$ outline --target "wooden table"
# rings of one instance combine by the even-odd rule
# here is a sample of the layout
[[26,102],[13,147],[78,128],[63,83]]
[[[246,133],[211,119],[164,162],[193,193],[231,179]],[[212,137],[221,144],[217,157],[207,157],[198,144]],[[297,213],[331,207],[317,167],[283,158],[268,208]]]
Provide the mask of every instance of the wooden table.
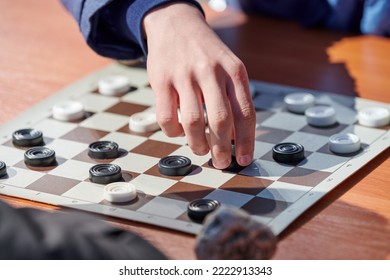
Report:
[[[304,29],[294,23],[256,17],[247,17],[238,13],[217,14],[209,11],[210,21],[222,38],[245,63],[251,78],[266,81],[319,90],[325,90],[353,96],[359,96],[390,103],[390,39],[369,36],[347,35],[325,30]],[[85,44],[74,21],[63,9],[58,1],[20,0],[2,0],[0,6],[0,125],[63,87],[108,64],[110,60],[97,56]],[[390,162],[388,149],[324,198],[298,219],[281,235],[275,259],[390,259]],[[112,224],[137,232],[174,259],[193,259],[194,236],[118,219],[109,219]],[[53,210],[57,207],[1,196],[3,200],[17,207],[27,206]]]

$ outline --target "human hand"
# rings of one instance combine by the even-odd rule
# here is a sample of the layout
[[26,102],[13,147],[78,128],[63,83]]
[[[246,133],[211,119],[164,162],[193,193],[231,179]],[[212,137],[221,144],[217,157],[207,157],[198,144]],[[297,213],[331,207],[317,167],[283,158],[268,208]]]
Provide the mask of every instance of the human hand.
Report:
[[[250,164],[253,157],[256,116],[249,89],[247,72],[244,65],[218,37],[205,21],[204,17],[197,8],[185,3],[173,3],[158,8],[150,12],[145,16],[143,24],[145,35],[147,39],[148,54],[147,67],[149,80],[156,97],[156,111],[158,123],[166,135],[172,137],[186,135],[188,144],[195,155],[205,155],[211,150],[213,164],[216,168],[223,169],[230,165],[232,154],[231,140],[234,139],[236,160],[240,165],[245,166]],[[207,111],[209,131],[209,140],[205,132],[205,122],[203,110],[203,101]],[[180,106],[181,122],[179,124],[177,110]]]

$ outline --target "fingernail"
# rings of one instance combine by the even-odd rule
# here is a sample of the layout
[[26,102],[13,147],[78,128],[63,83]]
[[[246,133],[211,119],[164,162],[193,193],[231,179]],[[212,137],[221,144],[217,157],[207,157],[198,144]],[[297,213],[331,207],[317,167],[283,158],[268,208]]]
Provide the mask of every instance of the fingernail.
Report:
[[242,155],[244,156],[240,156],[238,160],[238,163],[243,166],[245,166],[249,165],[252,161],[252,157],[249,155]]
[[213,164],[215,168],[219,169],[223,169],[228,167],[230,164],[230,162],[226,160],[213,160]]

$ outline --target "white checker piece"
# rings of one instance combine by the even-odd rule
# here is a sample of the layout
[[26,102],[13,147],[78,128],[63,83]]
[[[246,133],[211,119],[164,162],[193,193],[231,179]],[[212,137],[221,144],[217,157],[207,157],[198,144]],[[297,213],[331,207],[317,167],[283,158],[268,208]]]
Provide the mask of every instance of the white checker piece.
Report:
[[155,99],[153,91],[149,88],[141,88],[137,90],[125,95],[121,98],[121,100],[126,102],[136,104],[148,106],[154,106],[155,104]]
[[172,218],[176,218],[182,214],[187,211],[188,202],[173,199],[162,197],[155,197],[149,202],[143,206],[138,209],[137,212],[141,212],[158,216],[163,217]]
[[83,119],[85,114],[84,107],[82,103],[78,101],[68,100],[67,100],[55,104],[52,108],[52,114],[53,118],[62,121],[73,121]]
[[204,167],[199,167],[194,170],[180,181],[184,182],[200,185],[212,188],[218,188],[233,177],[235,176],[235,174],[227,173],[221,173],[221,171],[216,169]]
[[117,130],[126,125],[127,125],[128,121],[128,117],[126,116],[121,115],[112,113],[105,112],[101,112],[94,115],[84,121],[80,123],[80,126],[101,130],[108,131],[113,131]]
[[85,110],[91,112],[100,112],[104,111],[113,106],[119,102],[119,98],[115,97],[112,97],[104,96],[94,93],[90,93],[85,95],[79,100],[84,104],[84,106]]
[[141,174],[134,179],[130,182],[136,187],[137,190],[149,195],[156,196],[160,195],[162,193],[168,189],[176,183],[178,182],[175,180],[145,174]]
[[254,196],[246,194],[220,189],[216,189],[203,198],[208,199],[214,199],[218,201],[222,204],[228,205],[240,208],[241,207],[251,200]]
[[73,141],[69,140],[61,139],[58,138],[48,144],[45,146],[54,150],[56,154],[56,157],[62,157],[68,159],[72,158],[79,154],[85,150],[88,149],[88,144]]
[[137,198],[137,192],[135,187],[132,183],[128,182],[122,182],[118,181],[120,182],[114,182],[109,184],[104,187],[104,193],[103,195],[104,199],[110,202],[117,203],[129,202]]
[[27,186],[44,176],[44,173],[40,173],[32,171],[28,169],[19,168],[15,167],[8,167],[7,170],[8,178],[4,179],[0,179],[0,183],[4,183],[22,188],[28,187]]
[[292,115],[291,113],[287,113],[281,112],[281,113],[273,115],[260,124],[263,126],[269,127],[291,131],[297,131],[307,125],[306,119],[299,115]]
[[306,193],[312,189],[312,188],[299,185],[291,184],[277,181],[268,186],[268,187],[260,192],[257,196],[260,197],[269,199],[273,200],[284,201],[292,203],[296,201]]
[[49,174],[68,178],[82,181],[88,178],[89,176],[89,170],[93,165],[92,163],[88,163],[80,161],[70,159],[61,164],[49,172]]
[[128,92],[130,90],[131,86],[130,82],[130,78],[124,75],[109,75],[99,79],[98,84],[99,93],[103,95],[112,96],[113,96]]
[[54,138],[58,138],[66,134],[77,127],[77,124],[73,123],[64,122],[52,119],[44,119],[35,125],[34,124],[34,128],[39,130],[42,131],[43,135],[46,137]]
[[112,141],[116,142],[119,146],[119,148],[124,149],[128,151],[132,149],[141,144],[147,140],[147,138],[135,135],[131,135],[127,133],[117,132],[112,132],[99,139],[99,141],[107,140],[108,141]]
[[25,151],[20,149],[15,149],[10,147],[4,146],[0,146],[0,149],[1,161],[5,162],[7,166],[11,166],[14,165],[23,159]]
[[160,128],[156,118],[156,114],[154,112],[145,110],[145,111],[132,114],[129,118],[129,127],[131,131],[136,132],[142,133],[149,132],[153,132],[159,130]]
[[285,140],[284,138],[283,142],[289,142],[298,143],[304,146],[304,149],[308,151],[312,151],[312,152],[316,151],[328,143],[328,141],[329,137],[313,134],[298,131],[288,136]]
[[285,164],[277,163],[277,162],[258,159],[257,159],[248,166],[243,169],[239,174],[249,176],[262,178],[272,180],[277,180],[292,169],[294,168],[294,166]]
[[379,107],[368,107],[370,108],[361,109],[358,113],[358,120],[361,125],[372,127],[380,127],[388,125],[390,121],[390,112],[387,108]]
[[301,167],[314,170],[318,170],[326,172],[334,172],[350,159],[349,157],[345,157],[341,156],[331,155],[320,153],[314,153],[310,155],[305,159],[297,165]]
[[103,187],[97,184],[92,183],[88,182],[81,182],[63,194],[61,195],[63,196],[75,199],[78,199],[90,202],[97,203],[101,202],[103,199]]
[[139,173],[142,173],[146,171],[152,167],[157,164],[160,159],[155,157],[148,156],[129,152],[125,157],[115,159],[112,163],[115,164],[119,165],[123,170],[131,171]]
[[332,152],[342,154],[354,153],[359,151],[361,147],[360,139],[357,135],[349,133],[345,134],[336,134],[332,135],[329,139],[329,148]]

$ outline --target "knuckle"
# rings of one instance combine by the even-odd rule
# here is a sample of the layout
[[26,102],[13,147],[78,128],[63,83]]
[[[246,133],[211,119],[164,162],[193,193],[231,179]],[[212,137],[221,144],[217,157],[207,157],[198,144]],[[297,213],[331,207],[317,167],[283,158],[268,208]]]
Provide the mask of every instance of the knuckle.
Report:
[[176,119],[172,116],[166,115],[162,115],[164,116],[158,116],[157,121],[158,119],[158,122],[161,127],[168,128],[175,124]]
[[231,121],[231,116],[227,111],[221,110],[223,111],[219,111],[215,112],[210,120],[210,116],[209,119],[210,121],[214,124],[216,128],[223,128],[227,126]]
[[192,128],[196,127],[202,123],[202,117],[200,113],[196,112],[190,112],[183,116],[182,115],[183,119],[183,124],[188,127],[191,128]]
[[234,79],[242,83],[246,82],[248,79],[247,73],[246,69],[244,65],[240,60],[236,60],[233,64],[232,68],[232,77],[234,77]]
[[256,122],[256,114],[254,109],[253,106],[249,105],[248,105],[241,108],[239,113],[238,118],[240,121],[244,121],[252,124]]

